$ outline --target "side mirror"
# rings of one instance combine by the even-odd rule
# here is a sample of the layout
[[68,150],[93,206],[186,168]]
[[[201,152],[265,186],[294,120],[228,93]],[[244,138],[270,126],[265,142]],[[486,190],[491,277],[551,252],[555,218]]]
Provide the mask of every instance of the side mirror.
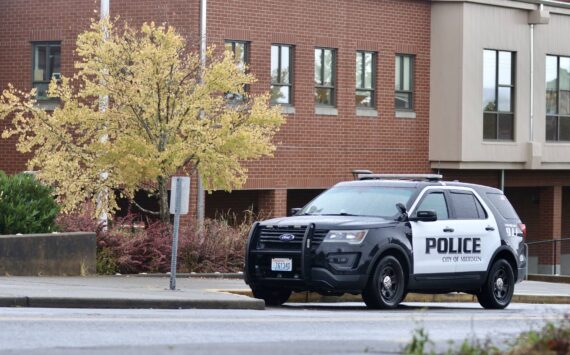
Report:
[[410,217],[409,220],[411,221],[415,221],[430,222],[437,221],[437,214],[435,211],[431,210],[424,210],[422,211],[417,211],[416,215],[414,217]]
[[293,216],[294,216],[298,214],[302,209],[303,208],[291,208],[290,212],[292,217]]
[[397,220],[400,221],[404,222],[408,220],[407,209],[405,205],[401,203],[397,203],[396,206],[400,214],[400,216],[398,216]]

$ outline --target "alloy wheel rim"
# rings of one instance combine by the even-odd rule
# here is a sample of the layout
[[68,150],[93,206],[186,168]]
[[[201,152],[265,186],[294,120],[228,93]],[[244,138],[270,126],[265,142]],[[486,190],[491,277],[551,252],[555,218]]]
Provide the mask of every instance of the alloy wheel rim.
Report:
[[497,270],[493,278],[493,293],[496,300],[500,302],[505,302],[510,289],[510,284],[509,284],[506,270],[502,267]]
[[397,292],[399,285],[395,270],[390,264],[384,267],[379,280],[380,286],[380,292],[384,300],[389,301],[393,300]]

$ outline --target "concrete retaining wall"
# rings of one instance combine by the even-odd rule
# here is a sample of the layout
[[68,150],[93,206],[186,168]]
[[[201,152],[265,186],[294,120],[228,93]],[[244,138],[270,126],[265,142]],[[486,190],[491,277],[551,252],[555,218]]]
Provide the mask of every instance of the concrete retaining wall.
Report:
[[74,233],[41,234],[23,235],[0,235],[0,275],[13,276],[75,276],[92,274],[96,273],[96,239],[94,233],[78,232]]

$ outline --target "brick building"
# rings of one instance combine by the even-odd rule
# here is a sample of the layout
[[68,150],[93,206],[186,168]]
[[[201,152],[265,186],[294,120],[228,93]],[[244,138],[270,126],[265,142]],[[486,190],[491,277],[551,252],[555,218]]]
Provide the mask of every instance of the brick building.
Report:
[[[247,163],[250,172],[244,189],[230,193],[218,191],[206,196],[206,215],[211,217],[223,210],[242,211],[246,208],[282,216],[292,207],[298,207],[338,181],[350,179],[353,168],[386,173],[410,173],[443,172],[445,179],[460,179],[504,188],[528,227],[529,238],[548,240],[570,235],[570,149],[564,99],[567,92],[561,69],[544,76],[555,60],[558,70],[570,55],[570,7],[561,2],[544,1],[542,9],[537,1],[501,0],[352,0],[300,1],[208,0],[207,23],[207,42],[239,52],[259,81],[250,87],[253,94],[273,89],[275,101],[282,105],[288,120],[274,141],[278,144],[275,157]],[[3,0],[0,4],[0,89],[11,83],[22,89],[42,88],[52,75],[73,73],[75,36],[88,27],[90,19],[98,17],[99,0],[57,0],[47,6],[37,0]],[[200,0],[110,0],[110,14],[136,25],[148,20],[172,25],[198,48],[200,24]],[[25,169],[26,157],[14,152],[14,140],[0,140],[0,169],[12,173]],[[570,254],[570,250],[531,249],[534,271],[544,271]],[[532,90],[530,81],[531,52],[534,71]],[[534,50],[530,46],[531,24],[534,29]],[[512,80],[503,81],[507,70]],[[0,122],[1,131],[10,122]],[[531,120],[531,95],[534,109]],[[494,62],[496,71],[488,69]]]

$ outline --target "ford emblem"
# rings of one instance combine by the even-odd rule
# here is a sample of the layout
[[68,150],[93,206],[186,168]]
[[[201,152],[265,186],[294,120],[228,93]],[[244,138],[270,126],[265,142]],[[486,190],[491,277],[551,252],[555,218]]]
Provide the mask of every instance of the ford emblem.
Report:
[[279,236],[279,239],[282,241],[291,241],[295,239],[295,236],[292,234],[283,234]]

